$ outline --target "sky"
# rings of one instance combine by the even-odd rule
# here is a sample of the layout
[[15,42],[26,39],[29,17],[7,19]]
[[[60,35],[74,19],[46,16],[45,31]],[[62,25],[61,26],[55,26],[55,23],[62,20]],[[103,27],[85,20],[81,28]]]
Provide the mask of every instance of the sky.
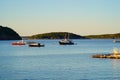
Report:
[[89,35],[104,34],[108,34],[119,33],[120,31],[120,0],[0,0],[0,25],[5,26],[7,26],[13,29],[17,32],[22,36],[27,36],[44,33],[53,32],[70,32],[81,35]]

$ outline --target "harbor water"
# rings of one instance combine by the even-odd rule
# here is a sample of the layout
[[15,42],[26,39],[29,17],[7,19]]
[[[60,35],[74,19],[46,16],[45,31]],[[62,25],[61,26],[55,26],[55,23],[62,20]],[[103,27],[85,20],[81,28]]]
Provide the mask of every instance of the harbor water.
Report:
[[[30,40],[31,41],[39,42],[45,44],[45,47],[29,47],[28,45],[22,46],[14,46],[10,44],[15,41],[0,41],[0,80],[119,80],[120,78],[120,59],[104,59],[92,58],[92,55],[97,54],[101,54],[101,53],[105,54],[112,53],[114,48],[116,47],[120,49],[120,43],[114,43],[112,39],[92,39],[94,40],[86,39],[82,39],[78,40],[73,40],[75,43],[75,45],[59,45],[59,40]],[[28,41],[30,41],[29,40],[25,40]]]

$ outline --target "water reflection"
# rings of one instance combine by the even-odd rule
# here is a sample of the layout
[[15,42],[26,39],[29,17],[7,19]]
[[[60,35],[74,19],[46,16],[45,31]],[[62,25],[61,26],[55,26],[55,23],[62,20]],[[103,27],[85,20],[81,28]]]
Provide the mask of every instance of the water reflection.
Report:
[[113,72],[114,80],[119,80],[120,79],[119,75],[120,77],[119,72],[120,74],[120,60],[118,59],[114,59],[113,62],[113,69],[114,71]]

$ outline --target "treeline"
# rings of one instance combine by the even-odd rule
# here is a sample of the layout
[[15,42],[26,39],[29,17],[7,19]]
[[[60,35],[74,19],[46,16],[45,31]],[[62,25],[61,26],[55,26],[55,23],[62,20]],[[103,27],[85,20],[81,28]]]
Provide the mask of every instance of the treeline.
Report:
[[120,33],[113,34],[109,34],[95,35],[81,36],[76,34],[65,32],[50,32],[52,33],[47,33],[34,35],[29,37],[29,39],[62,39],[68,36],[69,33],[69,38],[72,39],[113,39],[120,38]]
[[113,39],[120,38],[120,33],[115,33],[117,34],[109,34],[97,35],[91,35],[85,36],[86,38],[95,39]]
[[49,33],[39,34],[31,36],[23,36],[21,39],[21,35],[20,37],[19,34],[12,29],[8,27],[0,26],[0,40],[20,40],[23,38],[24,39],[62,39],[66,37],[67,39],[69,33],[69,38],[72,39],[113,39],[120,38],[120,33],[113,34],[109,34],[95,35],[81,36],[73,33],[65,32],[53,32]]
[[29,37],[31,39],[62,39],[66,37],[68,37],[68,33],[69,34],[69,38],[72,39],[86,39],[86,37],[75,34],[66,32],[50,32],[52,33],[47,33],[34,35]]

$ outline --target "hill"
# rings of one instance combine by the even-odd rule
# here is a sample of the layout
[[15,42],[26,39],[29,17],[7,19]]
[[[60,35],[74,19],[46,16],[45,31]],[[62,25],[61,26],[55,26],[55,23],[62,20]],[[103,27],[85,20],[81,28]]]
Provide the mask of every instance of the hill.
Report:
[[[63,39],[65,36],[66,34],[67,36],[68,32],[50,32],[52,33],[47,33],[34,35],[29,37],[31,39]],[[87,39],[85,37],[75,34],[71,33],[69,33],[69,38],[72,39]]]
[[85,36],[86,38],[95,39],[111,39],[120,38],[120,33],[115,33],[117,34],[108,34],[96,35],[91,35]]
[[16,32],[10,28],[6,27],[0,26],[0,40],[21,40],[22,39],[17,32]]

